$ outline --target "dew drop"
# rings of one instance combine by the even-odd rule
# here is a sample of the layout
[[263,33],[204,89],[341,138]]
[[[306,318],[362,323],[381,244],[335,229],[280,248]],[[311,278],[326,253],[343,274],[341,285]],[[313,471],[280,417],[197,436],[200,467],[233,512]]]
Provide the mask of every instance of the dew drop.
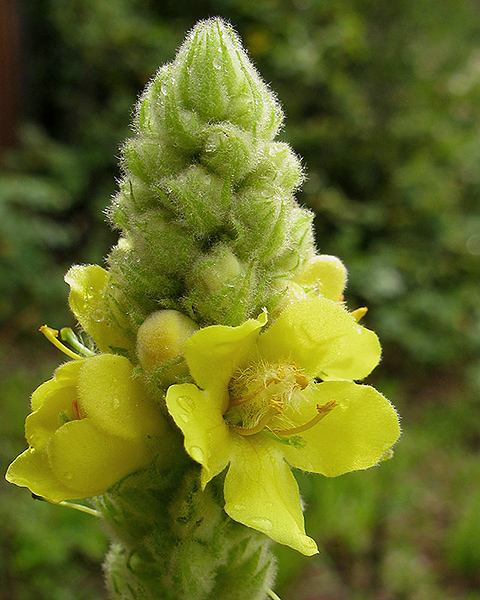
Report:
[[177,399],[177,402],[178,406],[188,413],[192,413],[195,407],[195,404],[193,400],[189,397],[181,397]]
[[166,84],[162,84],[161,87],[161,93],[166,96],[167,94],[167,88]]
[[261,518],[255,518],[250,520],[250,522],[252,526],[259,529],[268,531],[272,529],[273,526],[271,521],[267,519]]
[[92,312],[92,318],[96,323],[100,323],[104,321],[104,316],[103,311],[99,310],[97,310]]
[[232,510],[237,511],[244,511],[246,510],[246,506],[241,504],[236,504],[232,506]]
[[222,68],[222,64],[220,60],[215,59],[213,62],[213,65],[215,69],[220,70]]
[[202,462],[204,458],[204,453],[202,449],[197,446],[193,446],[189,448],[189,453],[192,458],[198,462]]

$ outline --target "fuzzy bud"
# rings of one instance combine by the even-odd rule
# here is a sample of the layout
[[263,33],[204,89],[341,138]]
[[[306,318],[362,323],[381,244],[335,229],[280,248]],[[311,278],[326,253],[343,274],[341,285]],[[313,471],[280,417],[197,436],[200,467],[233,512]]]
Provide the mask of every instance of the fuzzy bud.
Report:
[[195,322],[185,315],[175,310],[161,310],[150,315],[139,328],[137,337],[136,348],[137,356],[140,363],[148,373],[159,367],[163,367],[165,371],[162,375],[162,380],[167,384],[173,383],[176,377],[187,373],[186,365],[180,363],[183,357],[185,342],[198,328]]

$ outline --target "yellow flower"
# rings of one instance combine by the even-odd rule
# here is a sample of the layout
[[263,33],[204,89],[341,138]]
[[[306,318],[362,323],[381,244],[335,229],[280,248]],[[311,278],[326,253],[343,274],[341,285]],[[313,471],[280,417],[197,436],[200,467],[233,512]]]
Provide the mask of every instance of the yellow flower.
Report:
[[109,284],[109,272],[97,265],[76,265],[71,267],[65,276],[65,281],[70,285],[69,304],[71,309],[84,331],[93,338],[100,352],[109,352],[125,354],[132,351],[134,343],[129,337],[129,326],[128,321],[121,311],[111,306],[106,310],[105,290]]
[[365,378],[380,360],[380,345],[374,333],[358,325],[355,319],[339,303],[316,295],[289,305],[270,328],[262,332],[267,320],[265,314],[238,327],[212,326],[200,330],[187,340],[184,353],[195,384],[170,385],[166,398],[168,410],[184,436],[185,447],[190,456],[202,466],[201,478],[203,487],[229,465],[224,484],[225,511],[235,520],[263,532],[277,542],[288,545],[307,555],[317,552],[316,543],[305,534],[299,490],[289,466],[331,477],[376,465],[397,440],[400,432],[398,417],[391,403],[370,386],[354,384],[352,380]]
[[133,366],[127,358],[111,353],[115,351],[127,352],[132,350],[132,342],[128,339],[126,327],[108,318],[104,300],[104,291],[108,281],[108,272],[96,265],[71,267],[65,278],[71,289],[69,301],[72,310],[85,331],[92,336],[98,349],[109,354],[97,354],[85,348],[71,335],[75,345],[87,358],[81,357],[62,344],[56,337],[58,332],[45,326],[40,329],[51,342],[74,360],[58,368],[53,378],[40,386],[33,394],[31,400],[32,413],[26,418],[25,431],[29,448],[10,465],[6,475],[8,481],[28,488],[35,494],[53,502],[94,496],[102,493],[125,476],[149,464],[154,456],[154,437],[165,433],[165,421],[139,379],[133,378]]
[[53,378],[40,386],[33,394],[31,400],[32,413],[26,419],[25,430],[29,448],[10,465],[6,477],[9,482],[27,487],[35,494],[53,502],[94,496],[102,493],[126,475],[149,464],[153,458],[152,437],[161,434],[164,429],[163,419],[139,380],[132,378],[132,366],[126,358],[109,354],[71,361],[58,368]]

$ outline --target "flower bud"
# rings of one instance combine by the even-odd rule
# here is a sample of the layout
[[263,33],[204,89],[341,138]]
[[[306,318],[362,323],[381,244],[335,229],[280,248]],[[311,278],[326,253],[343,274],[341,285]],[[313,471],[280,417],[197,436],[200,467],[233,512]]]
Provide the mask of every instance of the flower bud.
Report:
[[179,311],[171,310],[161,310],[150,315],[140,327],[138,331],[136,348],[139,361],[146,371],[153,371],[156,367],[160,367],[183,357],[185,342],[198,328],[194,321]]
[[330,255],[315,255],[306,262],[293,281],[301,285],[311,287],[327,298],[336,301],[340,299],[346,285],[347,275],[347,271],[344,265],[337,257]]

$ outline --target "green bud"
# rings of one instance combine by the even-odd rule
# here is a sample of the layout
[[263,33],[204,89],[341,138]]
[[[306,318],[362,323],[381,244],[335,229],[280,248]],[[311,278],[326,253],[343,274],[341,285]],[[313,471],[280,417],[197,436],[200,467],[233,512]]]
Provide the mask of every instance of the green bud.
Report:
[[267,139],[272,139],[280,127],[283,115],[275,98],[260,77],[250,61],[239,39],[230,26],[217,19],[201,22],[190,33],[173,64],[173,69],[178,85],[178,99],[186,107],[199,115],[206,122],[228,121],[245,129],[253,131],[254,135]]
[[256,145],[251,133],[245,131],[234,125],[226,123],[212,126],[204,130],[205,139],[204,146],[200,161],[232,184],[238,183],[254,166],[257,161]]
[[230,26],[219,19],[212,19],[198,24],[187,37],[174,60],[159,69],[138,102],[134,122],[135,135],[122,148],[124,176],[108,214],[119,229],[128,247],[114,248],[109,257],[110,269],[119,285],[108,296],[109,303],[121,305],[129,313],[133,328],[131,335],[136,336],[138,323],[160,308],[184,311],[202,325],[215,323],[238,324],[247,318],[256,317],[264,307],[274,308],[281,300],[286,283],[314,252],[311,214],[296,203],[293,193],[303,179],[302,164],[287,144],[273,140],[282,121],[282,112],[276,98],[260,77]]

